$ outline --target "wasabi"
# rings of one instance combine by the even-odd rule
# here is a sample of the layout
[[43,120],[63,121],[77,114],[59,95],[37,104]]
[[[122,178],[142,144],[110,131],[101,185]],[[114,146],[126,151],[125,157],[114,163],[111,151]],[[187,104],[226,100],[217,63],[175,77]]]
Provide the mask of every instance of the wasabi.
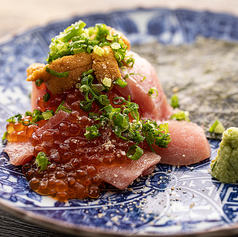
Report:
[[212,161],[211,166],[211,173],[213,177],[224,183],[236,183],[238,180],[238,128],[234,127],[230,127],[223,133],[222,140],[220,144],[216,158]]

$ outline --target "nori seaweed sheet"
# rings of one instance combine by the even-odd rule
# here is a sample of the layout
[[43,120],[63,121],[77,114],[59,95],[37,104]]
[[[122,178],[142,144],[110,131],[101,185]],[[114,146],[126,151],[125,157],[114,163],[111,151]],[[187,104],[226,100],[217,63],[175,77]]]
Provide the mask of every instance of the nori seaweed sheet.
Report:
[[[136,52],[150,61],[155,68],[170,103],[170,98],[175,90],[178,96],[180,105],[180,109],[189,111],[189,116],[191,121],[203,126],[207,136],[215,138],[208,131],[209,127],[214,123],[215,119],[219,119],[223,124],[225,128],[238,126],[238,43],[233,42],[229,42],[208,38],[199,37],[194,44],[176,45],[165,45],[155,42],[143,45],[136,45],[132,47],[132,51]],[[221,136],[215,136],[217,139]]]

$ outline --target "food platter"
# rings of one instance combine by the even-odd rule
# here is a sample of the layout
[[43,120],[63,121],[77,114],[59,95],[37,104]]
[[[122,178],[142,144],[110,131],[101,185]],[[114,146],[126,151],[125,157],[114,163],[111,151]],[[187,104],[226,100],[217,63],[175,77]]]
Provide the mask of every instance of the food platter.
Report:
[[[149,236],[184,236],[188,235],[215,236],[238,232],[237,205],[237,188],[235,184],[223,184],[212,178],[209,172],[210,160],[215,158],[219,144],[219,140],[209,140],[211,147],[211,157],[197,164],[179,167],[175,166],[158,164],[152,175],[138,179],[125,190],[121,191],[111,188],[103,190],[98,199],[69,200],[68,202],[59,202],[49,197],[40,195],[31,190],[21,171],[21,167],[14,167],[8,161],[7,155],[2,152],[4,146],[0,145],[0,200],[1,208],[23,219],[60,231],[71,234],[89,236],[101,235],[136,236],[144,235]],[[31,29],[13,37],[0,45],[0,92],[1,96],[0,107],[0,136],[4,133],[6,124],[5,120],[18,112],[22,113],[30,109],[29,94],[31,90],[31,84],[25,82],[26,77],[25,71],[29,64],[36,62],[44,63],[47,56],[48,48],[51,39],[70,24],[81,19],[89,26],[94,25],[99,22],[109,25],[124,33],[130,40],[132,44],[141,44],[157,40],[165,44],[177,44],[192,43],[198,35],[232,41],[238,40],[238,32],[236,27],[238,19],[232,15],[220,14],[209,12],[197,12],[183,9],[173,10],[157,8],[159,9],[140,9],[82,16],[76,16],[66,20],[53,22],[43,26]]]

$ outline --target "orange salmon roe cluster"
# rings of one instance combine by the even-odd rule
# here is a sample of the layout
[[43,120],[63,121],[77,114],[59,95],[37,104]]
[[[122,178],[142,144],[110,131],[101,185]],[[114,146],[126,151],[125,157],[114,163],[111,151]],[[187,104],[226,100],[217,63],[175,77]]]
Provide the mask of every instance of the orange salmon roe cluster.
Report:
[[[95,124],[94,120],[88,118],[88,113],[81,110],[78,103],[83,99],[82,93],[75,89],[63,92],[60,96],[51,96],[49,102],[40,103],[41,99],[38,99],[38,105],[40,110],[55,109],[64,99],[65,103],[64,106],[68,107],[73,111],[59,123],[44,131],[38,136],[37,132],[32,134],[31,142],[34,147],[34,157],[41,151],[46,153],[50,163],[45,171],[35,165],[35,159],[23,166],[23,172],[29,182],[30,187],[35,191],[41,194],[54,196],[60,201],[64,201],[70,198],[78,198],[82,199],[87,197],[96,198],[100,195],[100,189],[103,183],[98,171],[101,166],[109,166],[115,164],[122,164],[127,160],[126,153],[128,149],[133,143],[123,141],[117,137],[109,127],[99,129],[102,136],[92,140],[87,140],[84,135],[86,131],[86,127]],[[98,106],[94,103],[90,112],[99,112]],[[111,97],[109,93],[109,98]]]
[[[44,120],[37,122],[38,125],[25,125],[21,122],[17,122],[13,123],[14,122],[9,122],[6,127],[7,132],[6,139],[10,142],[23,142],[28,141],[30,140],[33,133],[35,131],[40,127],[44,125],[46,121]],[[32,117],[30,116],[26,116],[25,119],[31,122],[32,121]]]

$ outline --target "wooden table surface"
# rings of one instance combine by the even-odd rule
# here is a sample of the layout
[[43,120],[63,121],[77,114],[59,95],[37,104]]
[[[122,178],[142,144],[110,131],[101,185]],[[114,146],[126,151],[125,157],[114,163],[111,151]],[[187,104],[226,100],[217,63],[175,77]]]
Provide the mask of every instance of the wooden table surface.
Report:
[[[114,0],[69,0],[14,0],[0,0],[0,42],[5,40],[18,32],[22,31],[34,26],[45,24],[53,20],[64,19],[74,15],[82,15],[95,12],[106,12],[112,10],[131,9],[137,7],[144,7],[148,8],[155,7],[168,7],[172,9],[181,8],[187,8],[197,10],[207,10],[226,13],[230,13],[238,15],[238,0],[201,0],[197,1],[191,0],[123,0],[118,1]],[[0,209],[0,236],[48,236],[52,237],[59,236],[59,237],[70,236],[58,232],[52,231],[18,219],[11,215]]]

